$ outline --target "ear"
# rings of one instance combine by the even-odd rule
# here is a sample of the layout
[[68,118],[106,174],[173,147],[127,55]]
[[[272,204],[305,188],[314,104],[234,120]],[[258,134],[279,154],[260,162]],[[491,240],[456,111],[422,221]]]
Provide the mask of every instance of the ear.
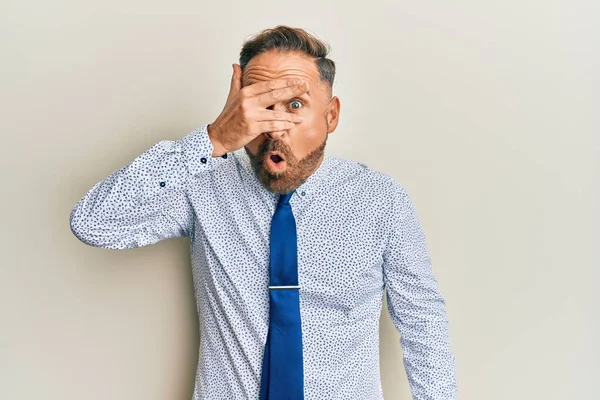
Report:
[[326,114],[326,118],[328,123],[328,133],[334,132],[337,126],[339,121],[340,107],[340,101],[338,97],[334,96],[330,101],[327,110]]

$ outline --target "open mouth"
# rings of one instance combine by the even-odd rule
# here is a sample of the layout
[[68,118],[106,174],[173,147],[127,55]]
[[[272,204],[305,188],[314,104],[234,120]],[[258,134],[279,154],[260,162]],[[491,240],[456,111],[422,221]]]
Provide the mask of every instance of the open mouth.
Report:
[[286,164],[286,163],[285,159],[281,153],[277,152],[272,152],[274,153],[270,153],[267,159],[267,163],[271,169],[280,170],[282,170]]
[[269,158],[273,163],[278,164],[284,161],[285,161],[282,154],[277,152],[275,152],[270,154]]

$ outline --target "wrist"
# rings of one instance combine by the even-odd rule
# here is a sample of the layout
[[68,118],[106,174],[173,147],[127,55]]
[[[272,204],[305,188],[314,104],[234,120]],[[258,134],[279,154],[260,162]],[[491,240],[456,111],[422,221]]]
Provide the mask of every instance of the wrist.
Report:
[[207,130],[209,138],[213,146],[213,150],[212,157],[219,157],[227,153],[227,151],[220,143],[218,139],[219,135],[219,132],[217,128],[214,123],[207,126]]

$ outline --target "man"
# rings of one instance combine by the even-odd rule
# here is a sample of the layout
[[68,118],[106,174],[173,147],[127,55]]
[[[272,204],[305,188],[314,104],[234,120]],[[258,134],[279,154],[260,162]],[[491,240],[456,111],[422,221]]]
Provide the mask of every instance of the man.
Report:
[[336,399],[371,400],[382,399],[379,364],[379,322],[384,290],[393,322],[401,334],[407,373],[414,400],[454,400],[457,388],[444,301],[439,292],[422,230],[408,193],[394,178],[354,161],[325,156],[326,137],[337,129],[341,102],[332,92],[336,64],[327,57],[327,46],[304,30],[281,26],[261,32],[242,46],[239,65],[234,63],[229,95],[223,111],[213,122],[191,132],[179,140],[158,142],[143,154],[96,185],[75,205],[70,217],[72,232],[84,243],[113,250],[145,246],[172,237],[190,237],[194,287],[200,319],[200,350],[193,399],[331,400]]

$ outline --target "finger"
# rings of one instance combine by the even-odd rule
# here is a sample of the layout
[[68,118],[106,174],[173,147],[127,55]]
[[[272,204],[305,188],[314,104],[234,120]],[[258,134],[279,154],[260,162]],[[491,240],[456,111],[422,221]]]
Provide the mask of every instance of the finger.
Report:
[[230,90],[228,95],[227,102],[228,103],[232,98],[241,88],[241,69],[239,65],[237,64],[232,64],[232,70],[233,68],[232,75],[230,85]]
[[308,83],[304,82],[304,83],[297,85],[280,89],[278,89],[265,93],[261,94],[257,96],[257,103],[259,107],[268,107],[277,103],[291,99],[294,97],[302,95],[308,91]]
[[286,121],[296,123],[301,123],[304,119],[296,114],[279,111],[270,110],[266,109],[261,109],[256,115],[254,119],[261,122],[264,121]]
[[233,66],[234,72],[232,81],[234,90],[237,92],[237,91],[241,90],[242,86],[242,70],[240,65],[234,62]]
[[274,131],[287,130],[294,128],[297,124],[287,121],[276,121],[270,120],[272,121],[261,121],[255,124],[255,128],[256,126],[255,132],[258,134],[265,132],[270,132]]
[[249,85],[244,88],[247,92],[248,96],[256,96],[265,93],[270,92],[274,90],[288,87],[292,87],[303,83],[303,80],[299,78],[293,78],[289,79],[283,79],[260,82]]

